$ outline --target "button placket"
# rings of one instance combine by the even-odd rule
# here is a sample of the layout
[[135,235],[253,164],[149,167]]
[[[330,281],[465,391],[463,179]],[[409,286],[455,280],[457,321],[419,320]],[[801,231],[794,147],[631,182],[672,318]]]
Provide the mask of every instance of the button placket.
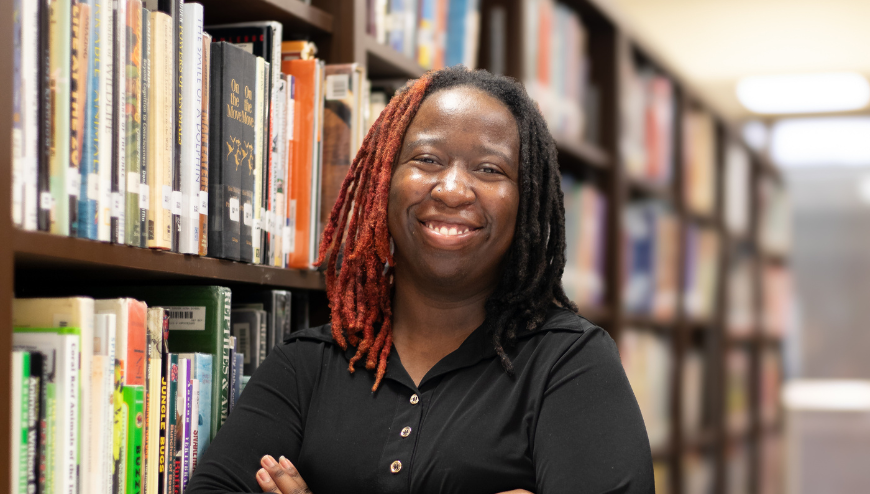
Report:
[[410,486],[410,469],[416,444],[417,436],[411,437],[414,430],[421,426],[424,409],[421,397],[414,388],[405,388],[405,392],[398,395],[395,411],[390,427],[390,432],[382,452],[380,463],[384,477],[380,481],[380,492],[389,493],[408,492],[407,490]]

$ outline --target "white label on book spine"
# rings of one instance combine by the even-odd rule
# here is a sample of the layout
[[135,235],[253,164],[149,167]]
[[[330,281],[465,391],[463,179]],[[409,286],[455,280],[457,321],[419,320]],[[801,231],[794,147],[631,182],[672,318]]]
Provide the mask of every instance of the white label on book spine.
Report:
[[171,209],[173,215],[182,215],[182,195],[181,191],[172,191],[171,196]]
[[252,235],[252,244],[255,249],[259,249],[260,245],[261,220],[257,218],[253,218]]
[[285,227],[283,230],[282,246],[283,254],[286,255],[291,252],[290,240],[291,242],[291,232],[290,228]]
[[202,215],[208,216],[208,191],[199,191],[198,198],[199,196],[199,213]]
[[148,185],[140,183],[139,186],[139,208],[141,209],[148,210],[150,202],[150,189]]
[[261,227],[262,227],[268,230],[268,226],[266,222],[267,220],[267,212],[265,208],[261,206],[260,211],[260,216],[259,216],[261,223]]
[[274,234],[273,215],[271,211],[266,211],[264,216],[263,215],[265,223],[265,230],[270,234]]
[[171,210],[171,195],[172,191],[170,185],[162,185],[162,208],[165,210]]
[[122,205],[121,194],[118,192],[111,192],[111,217],[116,218],[120,218],[122,213],[121,212]]
[[126,188],[127,193],[139,193],[140,178],[140,174],[137,172],[128,172],[127,175],[127,190]]
[[244,363],[249,365],[251,352],[250,341],[250,323],[245,322],[243,323],[237,323],[233,324],[233,333],[236,335],[238,344],[239,351],[244,354]]
[[347,98],[349,91],[349,74],[334,74],[326,77],[326,100],[341,100]]
[[87,199],[92,200],[98,200],[99,196],[99,177],[97,173],[88,173],[87,194]]
[[164,308],[169,318],[169,330],[192,330],[197,331],[202,330],[206,330],[206,307],[202,306],[166,306]]
[[80,173],[70,170],[67,176],[68,180],[67,186],[68,188],[67,192],[69,196],[79,197],[80,193],[81,181],[81,177]]
[[251,203],[244,203],[244,226],[252,226],[253,210]]
[[239,199],[235,197],[231,197],[229,200],[230,218],[231,221],[238,222],[239,220]]
[[295,249],[296,217],[297,201],[298,200],[294,199],[290,201],[290,207],[287,220],[287,226],[286,230],[289,230],[289,238],[286,244],[290,254],[295,252]]
[[39,201],[39,206],[41,210],[52,210],[52,205],[53,199],[51,193],[47,191],[40,192]]

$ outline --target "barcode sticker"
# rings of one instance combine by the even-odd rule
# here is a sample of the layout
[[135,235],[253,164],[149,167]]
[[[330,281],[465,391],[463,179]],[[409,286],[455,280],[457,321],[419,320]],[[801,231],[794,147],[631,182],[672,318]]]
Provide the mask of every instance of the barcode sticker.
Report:
[[148,210],[150,207],[150,189],[148,185],[139,183],[139,208],[141,209]]
[[166,306],[164,308],[169,318],[169,330],[195,330],[197,331],[206,329],[206,307],[202,306]]
[[251,226],[253,217],[253,209],[251,203],[244,203],[244,216],[243,220],[245,226]]
[[98,174],[94,173],[89,173],[87,180],[87,199],[92,200],[98,200],[99,196],[99,178]]
[[127,187],[126,191],[129,193],[138,193],[139,191],[140,180],[140,176],[138,172],[127,172]]
[[39,206],[41,210],[51,211],[53,204],[53,199],[51,193],[47,191],[42,191],[39,196]]
[[170,185],[162,185],[162,208],[166,210],[172,210],[171,203],[171,197],[172,191]]
[[122,214],[121,210],[122,206],[121,193],[117,192],[111,192],[111,217],[116,218],[120,218]]
[[349,74],[334,74],[326,77],[326,100],[339,100],[347,98],[349,93]]
[[69,196],[79,197],[80,193],[81,181],[81,175],[77,172],[72,169],[68,172],[67,179],[68,177],[67,188],[68,186],[67,192]]
[[244,354],[244,364],[250,364],[250,356],[251,352],[250,341],[250,323],[245,322],[243,323],[237,323],[233,324],[232,332],[236,336],[238,345],[238,351]]
[[171,196],[171,211],[173,215],[182,215],[182,191],[172,191]]
[[230,220],[237,222],[239,221],[239,199],[235,197],[231,197],[229,200],[229,210]]
[[208,191],[200,191],[198,196],[199,198],[199,213],[203,215],[208,216]]

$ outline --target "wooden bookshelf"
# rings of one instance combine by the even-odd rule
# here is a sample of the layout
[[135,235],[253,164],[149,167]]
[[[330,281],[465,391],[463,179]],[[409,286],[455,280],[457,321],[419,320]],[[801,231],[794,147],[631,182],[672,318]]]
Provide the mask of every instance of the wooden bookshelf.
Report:
[[[739,244],[759,253],[758,193],[751,194],[752,227],[750,233],[736,238],[723,228],[723,197],[724,140],[737,138],[730,123],[717,117],[716,206],[710,215],[697,215],[685,210],[682,195],[681,111],[687,105],[711,109],[673,68],[662,62],[663,58],[627,27],[605,0],[564,0],[567,5],[579,13],[588,32],[589,77],[598,94],[595,142],[557,140],[561,170],[593,181],[607,198],[605,296],[600,307],[581,307],[580,313],[607,330],[618,343],[624,328],[647,328],[667,338],[673,354],[673,378],[668,399],[671,434],[667,445],[653,451],[653,458],[668,465],[672,494],[683,494],[682,459],[687,452],[699,451],[715,459],[714,493],[727,492],[726,467],[729,444],[736,441],[756,448],[763,435],[777,431],[760,423],[758,388],[761,349],[782,345],[779,339],[764,336],[761,326],[763,297],[757,296],[753,334],[745,338],[729,337],[726,331],[728,269],[733,261],[730,248]],[[323,276],[316,272],[283,269],[134,248],[14,229],[11,220],[11,194],[8,186],[0,191],[0,280],[0,359],[11,353],[11,302],[17,286],[32,289],[48,277],[70,280],[85,273],[92,279],[119,282],[163,282],[227,284],[236,287],[264,286],[318,291],[324,288]],[[663,320],[624,312],[623,213],[630,201],[656,199],[673,209],[679,221],[681,253],[684,233],[689,223],[716,230],[720,239],[719,275],[713,314],[702,320],[689,317],[681,301],[673,318]],[[410,58],[377,41],[366,32],[366,0],[314,0],[312,5],[296,0],[198,0],[203,4],[206,24],[272,20],[283,22],[285,39],[311,39],[318,45],[319,56],[329,63],[357,63],[365,65],[369,79],[403,79],[419,77],[426,71]],[[624,83],[619,67],[631,53],[637,53],[675,83],[674,163],[672,180],[664,185],[629,177],[619,145],[623,125],[619,96]],[[751,358],[750,424],[746,431],[734,435],[727,430],[725,408],[725,354],[734,347],[746,348]],[[700,433],[687,438],[683,433],[681,369],[686,352],[692,348],[703,351],[707,372],[704,401],[709,410]],[[522,81],[522,3],[518,0],[482,0],[481,5],[481,38],[479,58],[482,68],[488,68],[490,29],[487,10],[497,5],[507,10],[506,74]],[[10,407],[0,406],[0,479],[9,478]],[[12,93],[7,90],[0,93],[0,138],[0,149],[11,150]],[[752,190],[763,178],[772,178],[782,184],[782,176],[766,157],[752,153]],[[0,29],[8,46],[12,46],[13,0],[0,0]],[[13,52],[7,49],[0,54],[0,84],[12,87]],[[787,256],[756,255],[754,278],[761,288],[761,270],[766,263],[788,266]],[[9,150],[0,157],[0,183],[12,183],[11,155]],[[10,368],[0,365],[0,401],[10,396]],[[751,459],[749,494],[758,493],[759,462]],[[681,255],[676,275],[681,294],[685,268]],[[326,311],[325,297],[312,297],[319,310]],[[0,493],[6,492],[7,484],[1,484]]]

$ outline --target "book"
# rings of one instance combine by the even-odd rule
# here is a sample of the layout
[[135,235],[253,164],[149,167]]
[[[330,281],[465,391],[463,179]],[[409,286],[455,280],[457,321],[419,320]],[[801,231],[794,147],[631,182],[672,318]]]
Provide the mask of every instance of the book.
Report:
[[87,113],[88,85],[90,77],[88,68],[90,31],[90,5],[83,1],[73,1],[71,13],[72,18],[71,37],[70,124],[70,159],[68,175],[69,179],[67,188],[69,219],[69,236],[78,236],[78,209],[82,178],[81,169],[85,143],[85,130],[87,126]]
[[235,371],[237,364],[236,355],[238,352],[238,342],[236,336],[230,336],[229,339],[228,378],[228,415],[232,412],[235,406],[235,401],[236,397],[235,392],[235,383],[237,376]]
[[605,282],[606,232],[607,206],[606,198],[593,183],[579,182],[570,174],[563,174],[562,185],[565,206],[566,248],[566,263],[562,279],[566,295],[580,307],[585,308],[600,306],[603,301],[606,287]]
[[180,87],[181,112],[179,118],[178,128],[180,135],[176,138],[181,140],[180,153],[180,182],[182,203],[181,224],[181,232],[179,252],[187,254],[199,254],[199,206],[201,137],[202,59],[201,61],[203,13],[202,5],[197,3],[184,3],[182,7],[183,15],[182,55],[183,59]]
[[38,6],[36,35],[37,41],[37,91],[35,103],[37,107],[37,125],[36,129],[37,147],[37,228],[41,231],[51,231],[52,203],[53,199],[51,186],[50,173],[53,160],[53,143],[54,115],[51,103],[54,90],[52,83],[54,75],[51,70],[53,60],[51,56],[54,36],[51,26],[51,9],[46,5],[40,2]]
[[149,307],[147,311],[146,348],[146,369],[145,402],[143,435],[144,441],[144,450],[143,491],[147,493],[157,493],[159,480],[159,450],[162,360],[164,321],[168,324],[168,319],[165,318],[165,309],[158,307]]
[[234,358],[232,372],[232,402],[234,407],[238,400],[241,393],[241,389],[245,356],[242,352],[235,352],[233,356]]
[[231,293],[228,288],[213,286],[141,286],[117,288],[112,290],[143,300],[150,306],[159,306],[165,308],[169,317],[168,348],[174,353],[185,352],[213,354],[216,362],[212,389],[212,399],[210,439],[212,440],[226,417],[228,402],[228,377],[229,368],[228,339],[230,335]]
[[94,349],[92,364],[91,396],[94,412],[91,416],[91,431],[96,437],[97,447],[92,451],[90,469],[86,474],[85,482],[89,485],[90,491],[96,494],[109,494],[112,483],[112,466],[111,462],[114,430],[113,422],[114,412],[114,385],[116,333],[116,314],[95,314]]
[[257,121],[258,109],[256,105],[258,90],[263,81],[264,75],[264,63],[262,57],[255,57],[253,79],[245,82],[242,88],[242,118],[248,118],[251,123],[250,130],[246,123],[241,127],[245,131],[242,137],[242,162],[240,167],[241,177],[240,182],[241,200],[240,249],[240,259],[245,262],[254,262],[253,224],[254,210],[256,203],[254,197],[256,176],[255,171],[255,165],[257,150],[256,138],[259,124],[259,131],[262,132],[262,124]]
[[292,138],[292,126],[293,118],[286,115],[293,113],[294,107],[289,103],[293,102],[293,77],[282,75],[276,90],[277,95],[275,99],[276,105],[273,109],[273,124],[279,137],[272,145],[272,155],[270,175],[271,180],[269,198],[271,212],[267,214],[267,221],[269,229],[268,250],[269,264],[283,268],[286,257],[283,239],[285,231],[285,209],[287,186],[286,180],[289,163],[287,152],[288,140]]
[[172,252],[179,252],[181,241],[182,190],[181,185],[182,153],[181,147],[183,102],[182,95],[184,68],[183,39],[184,12],[182,0],[159,0],[159,10],[171,16],[173,22],[174,56],[173,81],[174,79],[173,96],[174,108],[172,114],[173,139],[172,164],[172,188],[170,198],[172,221]]
[[202,60],[202,89],[201,121],[200,186],[198,199],[199,217],[199,240],[198,245],[199,255],[204,256],[208,255],[208,212],[209,205],[208,201],[209,151],[209,117],[210,95],[210,59],[212,37],[204,31],[203,36],[201,56]]
[[152,12],[150,16],[151,40],[151,89],[148,101],[149,109],[149,124],[147,161],[150,196],[148,238],[148,247],[163,250],[172,250],[172,209],[171,205],[172,185],[173,122],[174,95],[173,31],[172,18],[164,12]]
[[723,197],[723,212],[725,225],[732,234],[739,236],[747,234],[749,230],[750,216],[751,165],[749,153],[742,145],[730,139],[725,146],[723,181],[724,192]]
[[95,0],[95,29],[100,31],[99,57],[100,65],[98,101],[100,127],[98,148],[94,165],[97,169],[97,240],[111,242],[112,194],[113,153],[114,127],[116,120],[114,95],[115,39],[116,34],[114,20],[115,10],[112,3],[107,0]]
[[184,475],[187,458],[189,454],[190,400],[190,360],[178,357],[178,381],[176,399],[175,457],[173,461],[173,477],[174,493],[182,494],[185,482]]
[[144,386],[138,385],[128,385],[123,387],[123,399],[124,415],[127,419],[125,436],[127,441],[126,445],[125,488],[124,492],[128,494],[138,494],[142,492],[143,480],[144,453],[143,449],[144,435]]
[[102,101],[99,97],[100,85],[102,36],[104,31],[102,28],[103,0],[90,0],[91,14],[88,56],[85,65],[87,75],[82,83],[85,87],[85,97],[81,102],[84,113],[84,119],[80,168],[81,180],[78,205],[78,223],[77,227],[78,237],[97,240],[99,185],[98,171],[99,167],[99,150],[101,126],[99,118]]
[[251,231],[252,245],[252,263],[257,264],[263,264],[263,258],[262,248],[264,241],[262,223],[265,213],[265,186],[264,177],[266,154],[266,142],[268,138],[268,120],[266,116],[268,111],[267,100],[267,88],[269,84],[270,70],[269,63],[259,56],[257,62],[257,77],[254,107],[255,113],[254,163],[252,209],[253,214]]
[[111,178],[111,197],[110,240],[114,243],[125,244],[127,231],[126,224],[127,149],[127,72],[128,41],[127,28],[127,1],[122,1],[115,2],[114,23],[113,72],[113,96],[112,100],[114,109],[113,142],[113,160]]
[[321,92],[322,63],[315,59],[310,60],[288,60],[282,62],[282,70],[294,77],[295,96],[293,150],[290,160],[288,176],[294,178],[290,181],[286,209],[286,225],[289,229],[289,240],[283,248],[288,252],[286,266],[305,270],[311,268],[315,249],[311,246],[316,237],[319,221],[318,197],[319,193],[319,134],[318,129],[320,112],[323,102],[318,96]]
[[111,490],[113,494],[126,491],[126,485],[127,452],[128,440],[127,436],[129,419],[128,415],[129,409],[124,400],[124,366],[122,360],[116,359],[114,370],[113,409],[113,435],[111,461]]
[[682,193],[687,209],[695,213],[705,215],[712,214],[715,202],[716,129],[712,116],[707,112],[693,108],[686,108],[682,115],[682,146],[683,180]]
[[70,225],[68,190],[72,177],[69,177],[70,149],[70,82],[71,78],[70,65],[71,31],[72,21],[71,2],[63,1],[52,5],[50,9],[51,27],[49,34],[50,52],[50,63],[49,63],[51,102],[49,145],[50,149],[50,232],[61,235],[69,235],[69,223]]
[[11,355],[10,410],[11,427],[10,436],[11,465],[9,489],[13,493],[26,493],[27,485],[26,459],[27,455],[27,426],[29,422],[28,409],[29,400],[28,396],[29,386],[30,356],[29,352],[13,350]]
[[174,491],[174,466],[176,451],[177,404],[178,364],[178,356],[167,352],[165,347],[163,363],[164,367],[161,390],[161,402],[167,405],[161,407],[161,417],[160,478],[159,493],[166,494]]
[[29,2],[17,0],[14,5],[15,13],[14,41],[13,118],[13,131],[12,135],[13,155],[12,213],[14,225],[29,230],[36,230],[38,226],[38,174],[40,157],[39,122],[40,94],[40,38],[48,39],[46,35],[40,36],[40,11],[48,8],[38,2]]
[[39,483],[52,492],[61,492],[65,494],[76,494],[78,487],[78,447],[81,437],[77,426],[80,415],[80,389],[85,389],[79,383],[79,366],[81,358],[80,332],[78,328],[68,327],[41,328],[35,327],[21,328],[15,327],[13,331],[13,349],[41,353],[47,357],[47,375],[51,377],[47,383],[48,406],[45,425],[46,435],[43,449],[46,461],[40,463],[52,471],[46,474],[47,480]]
[[126,121],[125,128],[126,174],[120,178],[126,181],[125,196],[125,244],[135,246],[141,246],[140,212],[140,196],[142,145],[141,127],[142,119],[142,68],[143,54],[142,21],[142,0],[127,0],[126,13],[126,34],[127,38],[125,59],[126,69],[125,117]]
[[232,328],[231,333],[236,339],[238,346],[238,350],[243,356],[243,367],[242,374],[251,376],[265,357],[266,337],[265,318],[261,317],[265,311],[253,308],[233,308],[231,319]]
[[242,249],[242,231],[240,214],[242,177],[254,139],[253,111],[248,111],[247,103],[253,104],[253,93],[243,95],[242,88],[252,88],[255,82],[256,57],[235,46],[221,41],[211,45],[211,77],[212,83],[209,133],[217,144],[210,146],[209,201],[210,218],[209,231],[209,256],[240,261]]
[[193,362],[191,361],[191,374],[189,392],[189,436],[187,452],[186,465],[184,477],[184,485],[187,486],[189,480],[195,469],[198,458],[198,436],[199,432],[198,423],[200,414],[199,409],[200,387],[200,383],[193,375]]
[[[77,352],[81,354],[81,362],[77,364],[82,380],[91,381],[95,329],[94,322],[94,299],[86,297],[71,297],[67,298],[13,298],[13,326],[24,329],[29,328],[76,327],[76,333],[81,340]],[[94,451],[99,445],[91,428],[92,414],[96,413],[92,406],[90,386],[81,386],[81,406],[79,412],[82,418],[80,432],[82,439],[77,451],[80,468],[84,471],[89,471],[91,467],[90,463]]]
[[152,46],[150,20],[151,10],[142,7],[141,30],[142,59],[141,64],[141,105],[140,146],[139,201],[138,209],[139,215],[140,247],[148,248],[149,238],[153,238],[153,219],[149,226],[150,210],[150,188],[149,175],[152,171],[149,154],[150,112],[152,57],[151,50]]
[[180,355],[191,360],[192,375],[198,386],[196,394],[197,400],[197,413],[195,422],[195,429],[191,430],[192,438],[191,454],[195,454],[191,466],[191,471],[196,468],[197,461],[202,455],[210,443],[212,396],[213,370],[214,355],[202,353],[186,353]]
[[662,447],[667,443],[670,436],[670,425],[669,404],[672,357],[670,352],[668,340],[648,330],[628,328],[623,331],[618,344],[619,354],[627,376],[640,408],[647,431],[651,449]]
[[44,364],[44,355],[39,352],[29,352],[30,360],[29,394],[27,434],[27,454],[25,464],[27,471],[26,480],[27,484],[26,493],[38,492],[39,488],[40,464],[39,460],[40,440],[40,424],[44,417],[43,400]]

